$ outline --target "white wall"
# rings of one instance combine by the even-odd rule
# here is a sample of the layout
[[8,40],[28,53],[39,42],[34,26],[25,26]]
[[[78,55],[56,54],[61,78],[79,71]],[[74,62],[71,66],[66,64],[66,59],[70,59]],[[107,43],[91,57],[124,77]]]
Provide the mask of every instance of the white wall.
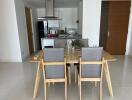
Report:
[[24,59],[29,56],[29,49],[28,40],[27,36],[28,38],[27,33],[26,19],[25,16],[25,6],[23,0],[15,0],[16,15],[17,17],[18,33],[19,33],[20,45],[21,51],[22,59]]
[[101,4],[102,0],[83,0],[83,21],[82,28],[83,26],[82,30],[82,34],[83,32],[82,37],[84,38],[88,38],[89,40],[89,45],[92,46],[99,46],[99,41],[100,25],[101,9]]
[[14,0],[1,0],[0,3],[0,14],[1,12],[0,17],[0,61],[7,61],[14,62],[18,62],[22,61],[21,56],[21,52],[19,43],[19,39],[18,30],[16,17],[15,6]]
[[82,12],[83,8],[82,10],[83,4],[82,6],[82,1],[80,1],[78,5],[78,19],[79,21],[78,26],[78,30],[79,34],[82,34],[82,19],[83,15],[82,17],[83,13]]
[[40,17],[45,17],[46,16],[45,13],[45,8],[37,8],[37,15],[38,19]]
[[64,27],[71,28],[76,28],[77,30],[77,25],[76,21],[78,20],[78,12],[77,8],[59,8],[55,9],[55,16],[56,16],[62,19],[61,22],[61,28],[64,29],[66,28]]
[[[62,19],[61,22],[61,28],[64,29],[66,28],[64,27],[71,28],[76,28],[77,30],[77,23],[76,22],[78,18],[78,9],[76,8],[55,8],[55,16],[56,16]],[[38,8],[37,11],[38,17],[44,17],[45,15],[45,9],[43,8]]]
[[126,55],[128,55],[132,56],[132,0],[131,2],[131,9],[129,22],[129,26],[127,40],[126,51]]

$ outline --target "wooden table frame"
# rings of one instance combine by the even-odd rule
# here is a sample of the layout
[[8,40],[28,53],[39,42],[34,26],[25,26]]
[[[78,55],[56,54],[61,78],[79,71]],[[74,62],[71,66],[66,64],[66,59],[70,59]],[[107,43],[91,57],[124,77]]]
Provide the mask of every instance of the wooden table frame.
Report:
[[[43,56],[42,52],[43,51],[40,52],[34,56],[32,57],[30,61],[33,62],[37,62],[38,63],[36,77],[35,84],[34,88],[33,99],[35,99],[38,91],[39,81],[40,81],[41,73],[43,69],[42,62],[43,64],[42,54]],[[113,56],[108,53],[104,51],[103,53],[104,61],[104,66],[103,64],[104,68],[103,66],[104,70],[104,74],[105,73],[108,86],[109,92],[111,97],[113,97],[113,92],[111,80],[110,75],[108,63],[110,61],[115,61],[116,60]],[[65,55],[68,55],[66,58],[67,58],[67,63],[71,63],[69,64],[74,63],[75,63],[79,62],[79,58],[76,56],[78,56],[77,52],[74,52],[75,56],[71,56],[69,57],[69,55],[67,54]]]

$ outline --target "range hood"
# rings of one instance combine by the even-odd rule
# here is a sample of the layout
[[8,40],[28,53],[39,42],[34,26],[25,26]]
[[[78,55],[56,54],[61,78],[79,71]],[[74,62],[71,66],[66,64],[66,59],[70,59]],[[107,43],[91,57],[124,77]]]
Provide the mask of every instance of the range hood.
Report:
[[54,0],[45,0],[45,12],[46,16],[44,17],[37,18],[40,20],[61,20],[59,18],[54,16]]

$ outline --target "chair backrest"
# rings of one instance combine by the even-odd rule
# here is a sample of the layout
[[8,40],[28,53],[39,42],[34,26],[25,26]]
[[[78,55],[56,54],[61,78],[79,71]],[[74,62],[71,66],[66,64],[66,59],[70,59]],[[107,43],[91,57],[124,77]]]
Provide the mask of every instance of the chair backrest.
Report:
[[[102,60],[102,56],[103,48],[101,47],[95,47],[93,48],[82,48],[82,52],[81,59],[82,63],[84,61],[88,62],[99,61],[101,62]],[[102,64],[81,64],[81,76],[83,77],[87,77],[85,78],[90,77],[100,77],[101,73],[102,66],[100,65]]]
[[[62,48],[45,48],[44,50],[43,48],[44,54],[44,65],[47,61],[48,63],[57,62],[64,62],[64,49]],[[49,79],[60,78],[64,78],[65,76],[65,65],[64,64],[60,65],[55,64],[53,65],[45,65],[45,77]]]
[[67,43],[67,40],[65,39],[55,39],[54,42],[54,47],[57,48],[65,48]]

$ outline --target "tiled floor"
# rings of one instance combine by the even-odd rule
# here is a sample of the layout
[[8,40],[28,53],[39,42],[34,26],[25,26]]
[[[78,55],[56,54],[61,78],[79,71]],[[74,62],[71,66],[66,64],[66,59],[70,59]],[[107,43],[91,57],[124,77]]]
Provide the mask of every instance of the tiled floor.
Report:
[[[35,79],[36,69],[37,64],[33,63],[25,62],[21,63],[0,63],[0,100],[32,100],[33,90],[34,83]],[[103,85],[103,100],[132,100],[132,59],[131,57],[123,56],[116,56],[117,59],[119,59],[115,62],[111,62],[109,63],[109,67],[111,75],[112,82],[114,94],[114,98],[110,98],[109,94],[106,82],[104,76]],[[82,90],[82,100],[99,100],[98,95],[99,97],[99,89],[98,87],[94,87],[94,84],[90,83],[83,83]],[[55,86],[51,85],[52,86],[48,88],[48,100],[64,100],[64,85],[60,83],[61,84],[55,84]],[[72,84],[68,86],[68,100],[79,100],[77,84],[74,84],[74,79]],[[44,100],[43,89],[43,80],[41,77],[41,80],[38,93],[36,100]]]

